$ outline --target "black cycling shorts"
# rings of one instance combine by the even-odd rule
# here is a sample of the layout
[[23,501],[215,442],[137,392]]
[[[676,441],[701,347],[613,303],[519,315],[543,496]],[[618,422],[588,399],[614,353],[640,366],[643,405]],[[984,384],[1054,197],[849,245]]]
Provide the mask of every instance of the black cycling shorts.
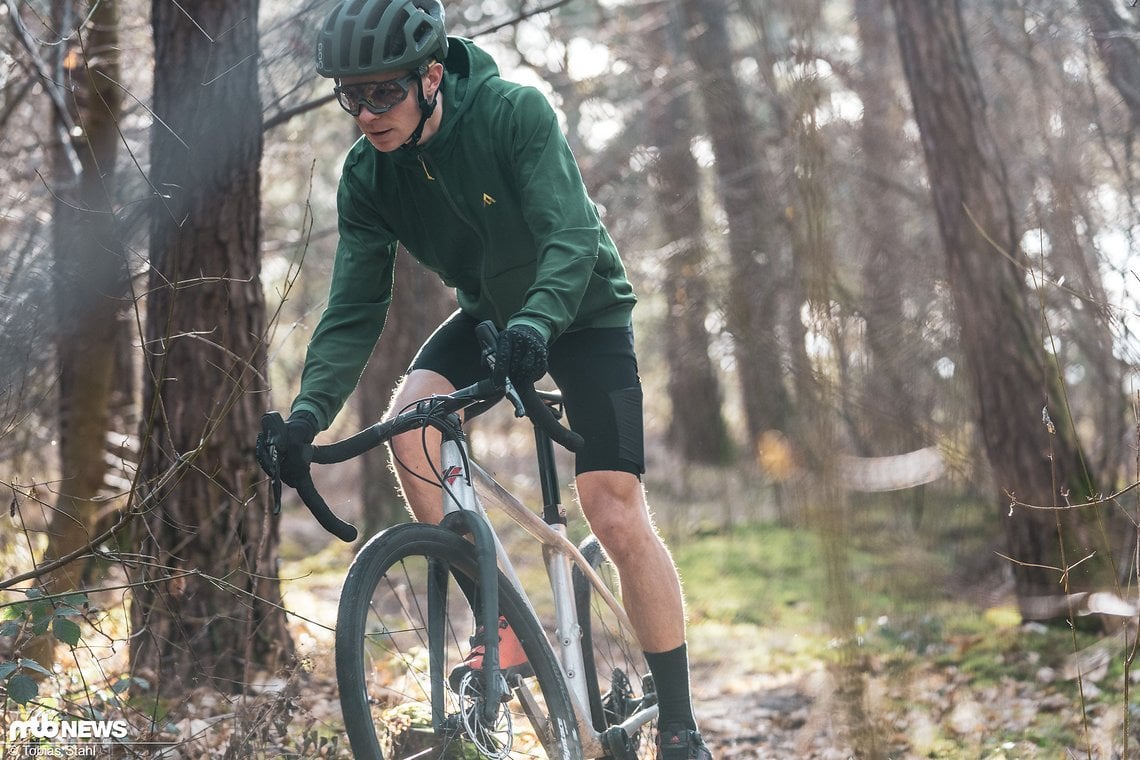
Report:
[[[562,393],[567,423],[586,441],[583,449],[576,454],[576,474],[592,471],[625,471],[639,476],[645,472],[642,392],[635,353],[632,327],[588,328],[562,334],[549,347],[548,372]],[[474,332],[476,320],[457,310],[428,338],[413,360],[409,370],[426,369],[442,375],[456,388],[466,387],[486,377],[489,373],[482,363],[479,344]]]

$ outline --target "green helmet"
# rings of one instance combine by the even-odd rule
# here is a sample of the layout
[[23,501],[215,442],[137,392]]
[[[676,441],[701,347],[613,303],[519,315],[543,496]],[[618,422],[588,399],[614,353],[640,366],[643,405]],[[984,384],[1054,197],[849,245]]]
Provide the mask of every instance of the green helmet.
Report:
[[414,69],[433,57],[441,61],[446,58],[448,44],[445,30],[444,9],[440,0],[342,0],[328,15],[319,33],[316,48],[316,70],[323,77],[338,78],[392,71]]

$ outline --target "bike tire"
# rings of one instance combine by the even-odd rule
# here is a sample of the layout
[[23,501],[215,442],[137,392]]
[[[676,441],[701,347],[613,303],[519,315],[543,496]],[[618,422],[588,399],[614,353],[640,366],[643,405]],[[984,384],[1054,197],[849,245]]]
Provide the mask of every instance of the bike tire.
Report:
[[[591,717],[595,730],[603,734],[620,724],[636,710],[648,704],[656,704],[656,691],[641,648],[633,631],[622,624],[592,587],[579,567],[575,565],[572,572],[576,609],[582,633],[585,678],[590,702]],[[657,757],[658,726],[655,718],[631,734],[623,747],[610,746],[613,757],[650,760]],[[606,557],[598,539],[591,535],[580,544],[579,550],[615,598],[620,599],[620,589],[616,570]]]
[[[339,605],[335,641],[336,672],[345,727],[354,757],[363,760],[396,760],[405,755],[438,760],[473,757],[474,745],[457,736],[443,737],[406,727],[402,734],[392,728],[397,725],[431,719],[427,591],[429,562],[447,587],[446,619],[442,621],[443,662],[436,664],[445,678],[466,656],[476,619],[455,578],[462,577],[474,584],[478,569],[474,545],[446,528],[415,523],[398,526],[375,536],[359,551],[346,576]],[[534,724],[520,706],[517,695],[507,706],[516,734],[510,758],[554,757],[577,760],[583,756],[574,712],[560,668],[542,629],[515,588],[499,573],[499,609],[518,637],[535,673],[527,682],[542,712]],[[460,713],[460,697],[445,684],[448,716]],[[549,755],[539,740],[546,731]]]

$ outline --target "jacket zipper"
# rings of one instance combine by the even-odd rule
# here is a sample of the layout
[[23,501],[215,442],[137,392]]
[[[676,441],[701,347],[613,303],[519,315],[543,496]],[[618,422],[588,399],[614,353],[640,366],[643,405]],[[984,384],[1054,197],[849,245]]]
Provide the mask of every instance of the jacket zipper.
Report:
[[[469,220],[455,203],[445,184],[440,181],[439,186],[442,194],[451,209],[458,219],[469,227],[481,241],[485,250],[486,242],[478,227]],[[422,152],[417,152],[416,156],[420,163],[426,177],[429,181],[436,182],[436,178],[431,174],[426,160]],[[492,303],[497,321],[501,324],[505,324],[505,320],[499,310],[497,304]],[[480,272],[480,279],[485,275]]]
[[431,174],[428,168],[422,153],[417,153],[417,157],[424,171],[427,180],[431,181],[435,181],[435,178]]

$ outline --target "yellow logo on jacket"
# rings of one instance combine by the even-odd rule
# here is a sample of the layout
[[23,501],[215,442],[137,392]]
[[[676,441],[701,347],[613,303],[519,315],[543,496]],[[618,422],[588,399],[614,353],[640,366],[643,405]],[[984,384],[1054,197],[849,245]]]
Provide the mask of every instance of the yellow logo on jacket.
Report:
[[485,207],[493,205],[496,201],[492,196],[485,192],[483,194],[483,202]]

